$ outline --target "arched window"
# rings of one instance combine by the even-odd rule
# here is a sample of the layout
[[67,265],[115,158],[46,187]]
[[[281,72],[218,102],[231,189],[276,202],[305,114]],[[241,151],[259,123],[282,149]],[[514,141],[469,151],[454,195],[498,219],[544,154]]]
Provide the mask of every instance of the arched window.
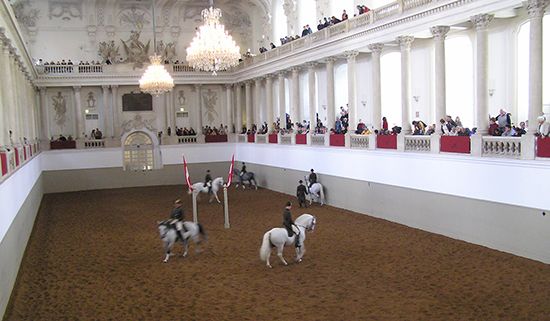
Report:
[[[401,85],[401,56],[400,52],[388,52],[390,53],[383,54],[380,59],[381,73],[381,101],[382,105],[381,107],[382,117],[386,117],[390,130],[394,125],[401,126],[402,116]],[[374,120],[375,123],[382,120]]]
[[[529,67],[530,23],[526,21],[519,29],[517,36],[517,103],[518,122],[523,121],[528,119],[529,100]],[[547,59],[545,59],[550,51],[550,21],[547,14],[543,19],[543,51],[546,55],[543,59],[543,110],[545,114],[550,114],[550,64]]]
[[134,132],[127,137],[124,143],[124,168],[127,170],[140,171],[152,170],[154,165],[153,154],[153,143],[150,137],[145,132]]
[[[467,36],[458,36],[450,38],[445,41],[445,57],[446,79],[446,114],[451,116],[454,120],[458,115],[464,127],[472,128],[474,117],[474,80],[473,49],[471,39]],[[438,125],[439,119],[435,120]]]

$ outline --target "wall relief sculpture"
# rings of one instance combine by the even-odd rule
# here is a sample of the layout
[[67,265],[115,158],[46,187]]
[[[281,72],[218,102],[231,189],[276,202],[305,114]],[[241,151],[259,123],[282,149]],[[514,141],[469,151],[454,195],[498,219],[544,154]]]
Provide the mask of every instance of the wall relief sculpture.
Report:
[[185,95],[184,90],[179,90],[178,93],[178,103],[179,107],[184,107],[186,104],[186,99]]
[[133,68],[143,68],[144,62],[148,61],[148,55],[150,44],[150,40],[145,44],[139,40],[140,35],[140,31],[131,31],[130,37],[127,41],[121,40],[123,44],[127,57],[126,62],[133,63]]
[[66,121],[66,116],[67,110],[65,97],[63,96],[61,92],[58,92],[56,96],[52,96],[52,100],[55,113],[54,118],[54,119],[56,123],[62,130],[65,125]]
[[157,45],[156,52],[163,57],[163,60],[168,60],[169,62],[173,62],[177,56],[176,53],[176,46],[175,42],[166,43],[166,44],[161,40]]
[[68,0],[57,1],[49,0],[49,13],[48,15],[51,21],[54,18],[60,18],[63,20],[68,21],[74,18],[78,18],[82,21],[82,1]]
[[134,119],[127,120],[123,122],[121,128],[122,126],[121,136],[125,134],[127,132],[133,131],[134,130],[147,129],[152,132],[156,132],[156,130],[152,124],[155,120],[151,120],[143,119],[141,115],[137,114],[138,115],[135,115]]
[[110,41],[108,42],[101,42],[99,45],[99,51],[98,49],[99,54],[102,58],[102,61],[105,62],[110,61],[111,63],[115,63],[120,55],[119,52],[119,47],[115,45],[115,41]]
[[20,24],[28,28],[32,28],[36,27],[36,23],[39,17],[40,10],[31,7],[30,0],[23,0],[11,4],[16,18]]
[[144,26],[150,24],[148,17],[148,12],[140,8],[134,6],[123,10],[119,14],[119,19],[120,25],[124,26],[128,26],[138,30],[142,30]]
[[219,117],[219,115],[216,110],[216,108],[218,97],[217,92],[213,91],[209,89],[203,94],[204,110],[204,114],[206,117],[206,119],[211,126],[215,120]]
[[87,100],[86,100],[88,109],[89,108],[95,108],[96,106],[96,100],[93,92],[89,92],[87,96]]

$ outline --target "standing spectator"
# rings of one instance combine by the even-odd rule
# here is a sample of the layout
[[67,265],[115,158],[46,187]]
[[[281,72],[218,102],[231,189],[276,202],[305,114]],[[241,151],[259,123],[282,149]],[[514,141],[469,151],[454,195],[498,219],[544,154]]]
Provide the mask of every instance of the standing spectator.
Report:
[[342,17],[342,19],[340,20],[344,21],[348,19],[348,13],[347,15],[346,10],[343,10]]
[[382,117],[382,130],[385,132],[387,132],[389,127],[388,128],[388,123],[386,117]]
[[541,116],[537,118],[539,126],[537,131],[536,136],[543,137],[549,137],[550,133],[550,123],[547,122],[545,116]]
[[510,113],[507,113],[504,109],[500,109],[500,113],[499,114],[496,118],[497,123],[502,132],[507,124],[511,126],[511,122]]

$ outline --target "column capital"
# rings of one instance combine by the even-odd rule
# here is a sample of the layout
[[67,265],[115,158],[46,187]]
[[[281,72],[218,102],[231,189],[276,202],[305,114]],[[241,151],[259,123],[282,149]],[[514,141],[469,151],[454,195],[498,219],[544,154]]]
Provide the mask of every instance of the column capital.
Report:
[[527,11],[530,18],[540,17],[538,18],[544,17],[544,13],[546,8],[549,4],[550,1],[546,0],[528,0],[524,5]]
[[120,85],[110,85],[111,89],[117,89],[119,86]]
[[258,78],[254,78],[254,82],[256,86],[258,83],[262,83],[260,82],[265,78],[263,77],[256,77]]
[[290,68],[290,70],[293,74],[297,74],[301,69],[301,67],[299,66],[294,66]]
[[45,95],[47,91],[47,87],[42,86],[38,86],[36,87],[37,89],[40,93],[40,94],[44,94]]
[[233,84],[224,84],[225,89],[230,90],[233,88]]
[[313,61],[315,62],[308,62],[305,64],[306,68],[310,70],[314,70],[319,64],[320,63]]
[[79,93],[81,88],[81,86],[73,86],[73,91],[74,89],[75,93]]
[[494,15],[490,14],[477,14],[479,15],[472,16],[470,19],[476,30],[476,31],[483,30],[487,29],[488,25],[493,21]]
[[245,83],[245,87],[248,87],[248,89],[251,85],[253,81],[249,79],[250,80],[245,80],[244,83]]
[[194,88],[194,91],[199,91],[200,90],[202,85],[200,84],[195,84],[193,88]]
[[349,50],[351,51],[346,51],[345,50],[344,55],[348,61],[355,60],[356,57],[358,56],[359,52],[358,50]]
[[279,78],[284,78],[286,76],[287,72],[286,70],[280,70],[282,71],[278,71],[277,74]]
[[329,63],[333,63],[337,61],[337,57],[331,56],[333,57],[328,57],[324,59],[324,62],[328,64]]
[[450,28],[449,26],[432,26],[430,29],[430,31],[435,40],[443,40],[445,39],[448,32],[449,32]]
[[108,90],[110,86],[108,85],[102,85],[101,87],[103,90],[104,91]]
[[384,47],[384,44],[382,43],[373,43],[368,45],[369,50],[370,50],[374,53],[380,54]]
[[271,74],[266,74],[265,77],[266,80],[270,80],[274,78],[275,76],[274,74],[270,73]]
[[400,45],[401,50],[409,50],[415,38],[412,36],[399,36],[396,38],[396,42]]

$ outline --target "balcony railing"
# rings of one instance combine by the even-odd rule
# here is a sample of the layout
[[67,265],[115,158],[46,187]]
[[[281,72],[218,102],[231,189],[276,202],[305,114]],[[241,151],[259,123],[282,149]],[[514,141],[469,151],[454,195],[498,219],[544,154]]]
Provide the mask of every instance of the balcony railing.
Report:
[[95,140],[88,140],[84,141],[84,148],[88,149],[97,148],[105,148],[105,140],[103,139],[97,139]]
[[431,145],[430,142],[430,136],[414,135],[405,135],[405,146],[404,150],[406,151],[419,152],[430,152]]
[[285,134],[280,136],[281,140],[280,139],[280,144],[285,145],[291,145],[292,143],[292,136],[288,134]]
[[504,137],[484,136],[482,139],[482,155],[485,156],[494,157],[517,158],[521,158],[521,137]]
[[325,146],[326,143],[325,136],[324,134],[313,134],[315,135],[311,135],[311,145],[318,146]]
[[369,149],[369,136],[367,135],[350,135],[350,146],[351,148],[364,149]]
[[188,144],[197,143],[197,137],[196,135],[194,136],[178,136],[178,144]]

